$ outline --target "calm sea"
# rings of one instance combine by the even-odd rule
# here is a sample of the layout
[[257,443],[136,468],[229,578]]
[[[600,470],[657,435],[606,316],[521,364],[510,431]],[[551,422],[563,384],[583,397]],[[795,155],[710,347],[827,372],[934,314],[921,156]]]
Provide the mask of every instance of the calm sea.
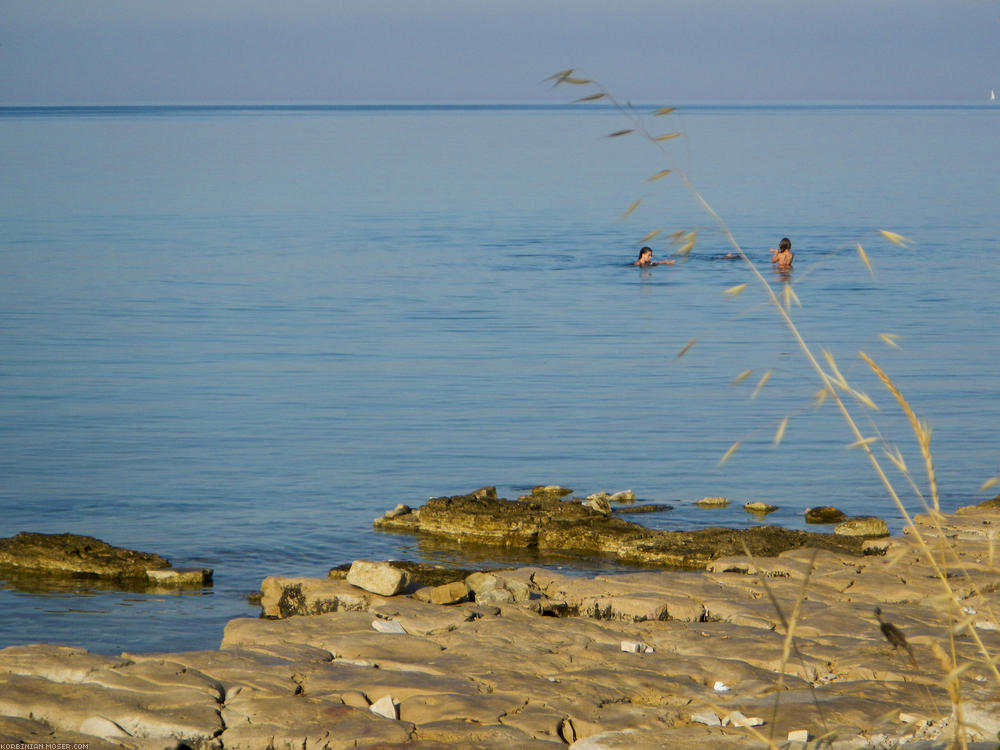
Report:
[[[881,410],[855,409],[861,430],[898,445],[924,491],[919,453],[905,418],[856,354],[862,348],[881,364],[933,430],[932,446],[945,510],[986,499],[982,483],[1000,471],[1000,217],[1000,107],[969,105],[690,106],[649,126],[684,137],[662,142],[667,154],[634,136],[604,137],[629,125],[611,111],[550,107],[119,107],[0,108],[0,537],[23,531],[80,533],[217,571],[214,588],[172,596],[0,581],[0,646],[46,640],[102,651],[215,648],[227,619],[257,614],[245,598],[267,574],[323,576],[329,567],[363,557],[469,562],[481,554],[372,531],[372,520],[390,507],[491,484],[511,498],[536,484],[561,483],[583,494],[632,488],[643,500],[676,506],[640,520],[658,528],[753,524],[741,503],[761,499],[781,507],[767,521],[800,528],[805,507],[832,504],[850,513],[876,513],[900,529],[900,517],[834,408],[812,404],[820,383],[743,262],[718,259],[730,247],[675,173],[649,183],[661,169],[683,170],[780,294],[788,283],[802,304],[791,312],[817,354],[825,349]],[[671,232],[699,232],[688,261],[645,271],[629,266],[647,232],[657,257],[669,256]],[[770,270],[768,249],[790,236],[797,259],[789,280]],[[729,496],[730,509],[704,512],[692,503],[707,494]],[[884,240],[881,228],[913,239],[906,249]],[[902,479],[900,489],[915,510],[921,503]],[[588,566],[580,561],[546,561],[574,571]],[[780,446],[772,441],[784,416],[790,417]],[[872,260],[873,276],[858,257],[859,242]],[[718,461],[736,440],[741,447],[721,468]],[[644,201],[626,221],[618,217],[637,198]],[[723,293],[746,281],[747,290],[734,298]],[[888,346],[879,334],[895,334],[900,350]]]

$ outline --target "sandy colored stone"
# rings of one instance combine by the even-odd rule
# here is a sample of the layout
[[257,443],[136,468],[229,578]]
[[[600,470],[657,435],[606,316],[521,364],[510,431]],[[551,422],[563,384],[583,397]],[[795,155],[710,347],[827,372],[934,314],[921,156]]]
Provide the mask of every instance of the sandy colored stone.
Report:
[[409,583],[409,577],[406,572],[388,563],[376,561],[355,560],[345,578],[349,584],[381,596],[393,596],[403,591]]
[[730,501],[725,497],[716,496],[712,497],[705,497],[697,500],[695,504],[700,507],[707,508],[718,508],[727,507]]
[[882,537],[890,535],[888,526],[884,520],[874,517],[861,517],[859,518],[852,518],[837,524],[833,532],[839,535],[857,537]]
[[777,510],[777,506],[761,501],[752,501],[744,504],[744,510],[749,513],[756,515],[763,515],[771,513]]
[[458,603],[467,599],[469,594],[469,589],[464,581],[456,581],[451,583],[430,587],[423,587],[414,592],[414,597],[422,601],[439,605],[448,605]]
[[345,610],[365,610],[370,605],[372,595],[342,580],[307,578],[266,577],[261,585],[261,604],[264,615],[268,617],[289,617],[293,615],[310,615]]

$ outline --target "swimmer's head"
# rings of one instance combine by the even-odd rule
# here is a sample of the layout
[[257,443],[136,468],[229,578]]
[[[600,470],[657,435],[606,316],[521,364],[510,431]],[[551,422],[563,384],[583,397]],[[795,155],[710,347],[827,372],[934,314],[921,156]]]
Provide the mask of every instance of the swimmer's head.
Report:
[[652,250],[649,246],[645,246],[640,249],[639,256],[639,260],[641,261],[644,259],[650,259],[652,256]]
[[779,243],[779,250],[783,252],[791,249],[791,241],[787,238],[783,238]]

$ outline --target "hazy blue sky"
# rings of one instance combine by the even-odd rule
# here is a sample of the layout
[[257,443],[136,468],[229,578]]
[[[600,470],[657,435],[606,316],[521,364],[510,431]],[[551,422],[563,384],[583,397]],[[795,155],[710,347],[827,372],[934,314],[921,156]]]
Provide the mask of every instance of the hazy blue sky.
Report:
[[647,101],[798,99],[984,99],[991,88],[1000,89],[1000,1],[991,0],[372,0],[0,0],[0,103],[451,101],[560,101],[577,92],[551,94],[539,81],[557,70],[574,66],[601,80],[624,98]]

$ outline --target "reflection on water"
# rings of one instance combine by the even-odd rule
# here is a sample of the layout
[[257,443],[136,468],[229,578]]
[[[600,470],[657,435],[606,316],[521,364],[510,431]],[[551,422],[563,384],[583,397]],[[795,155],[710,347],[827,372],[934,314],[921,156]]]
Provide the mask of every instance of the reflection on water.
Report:
[[142,579],[116,578],[55,573],[47,571],[28,571],[5,567],[0,567],[0,588],[23,593],[55,597],[74,596],[93,596],[101,592],[126,592],[162,596],[203,595],[211,593],[211,587],[200,584],[181,584],[174,586],[167,586],[151,583]]

